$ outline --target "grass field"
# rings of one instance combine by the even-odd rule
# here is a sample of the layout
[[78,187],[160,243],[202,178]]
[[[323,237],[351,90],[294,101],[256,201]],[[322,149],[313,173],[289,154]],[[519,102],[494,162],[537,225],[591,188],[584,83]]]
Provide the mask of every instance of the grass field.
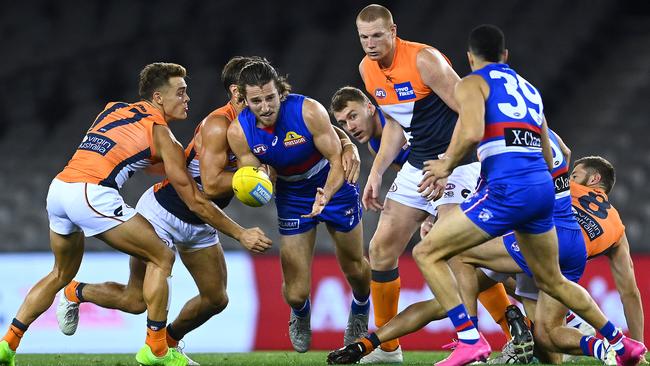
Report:
[[[242,353],[227,353],[223,354],[207,353],[189,354],[192,358],[203,366],[244,365],[325,365],[327,352],[319,352],[315,351],[302,354],[291,352],[264,352]],[[133,355],[129,354],[64,354],[60,355],[48,354],[18,354],[16,358],[16,366],[118,366],[137,365]],[[431,365],[445,357],[449,353],[443,352],[420,352],[410,351],[404,353],[404,365]],[[603,365],[592,359],[585,358],[579,363],[571,363],[571,365]]]

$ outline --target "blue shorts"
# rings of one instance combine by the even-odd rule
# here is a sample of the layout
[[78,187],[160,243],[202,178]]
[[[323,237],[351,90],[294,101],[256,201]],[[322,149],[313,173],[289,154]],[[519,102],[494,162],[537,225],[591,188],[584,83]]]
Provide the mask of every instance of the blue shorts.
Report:
[[341,232],[348,232],[355,228],[362,218],[362,209],[360,204],[359,187],[348,183],[344,182],[342,186],[332,198],[319,215],[313,218],[305,218],[300,216],[311,213],[315,196],[311,196],[297,195],[285,192],[285,194],[276,197],[276,203],[278,218],[278,226],[280,235],[294,235],[306,232],[317,226],[319,222],[324,222],[336,231]]
[[484,231],[493,237],[501,236],[511,230],[534,234],[540,234],[550,230],[554,227],[553,213],[555,198],[554,186],[551,179],[541,184],[518,185],[512,184],[482,184],[476,193],[460,205],[461,209],[471,221]]
[[[576,282],[580,279],[584,271],[587,259],[586,249],[582,232],[580,228],[572,228],[556,227],[559,249],[559,263],[562,274],[571,281]],[[529,276],[533,276],[520,250],[513,231],[503,236],[504,246],[510,255],[524,272]]]

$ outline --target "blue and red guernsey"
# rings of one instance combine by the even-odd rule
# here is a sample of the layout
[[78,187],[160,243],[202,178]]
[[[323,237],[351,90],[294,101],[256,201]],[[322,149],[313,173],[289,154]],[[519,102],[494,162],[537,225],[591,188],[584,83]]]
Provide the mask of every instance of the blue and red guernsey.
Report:
[[482,165],[482,172],[488,182],[496,182],[504,179],[513,184],[537,184],[549,179],[548,168],[542,154],[541,141],[541,129],[543,118],[543,106],[541,96],[537,89],[519,75],[506,64],[498,63],[488,65],[471,73],[483,77],[490,89],[489,95],[485,102],[485,129],[483,138],[478,147],[478,155]]
[[[407,141],[393,161],[393,163],[402,166],[408,159],[410,152],[410,146]],[[381,138],[371,137],[368,141],[369,144],[375,152],[375,153],[379,151],[380,146],[381,142]],[[385,126],[386,120],[383,112],[379,106],[376,110],[379,116],[382,128]]]
[[302,109],[305,96],[296,94],[289,94],[281,104],[280,110],[275,124],[269,128],[261,128],[257,127],[255,114],[247,107],[239,114],[238,119],[251,150],[261,163],[270,165],[276,169],[278,176],[276,187],[276,196],[281,196],[284,191],[291,190],[293,195],[302,193],[306,196],[313,196],[316,187],[322,187],[329,171],[329,163],[317,149],[313,141],[313,137],[306,125],[302,113]]
[[551,172],[553,179],[555,190],[555,201],[553,218],[556,226],[561,226],[567,228],[577,229],[579,226],[573,214],[569,179],[568,164],[561,150],[557,135],[553,131],[549,129],[549,140],[553,154],[553,168]]

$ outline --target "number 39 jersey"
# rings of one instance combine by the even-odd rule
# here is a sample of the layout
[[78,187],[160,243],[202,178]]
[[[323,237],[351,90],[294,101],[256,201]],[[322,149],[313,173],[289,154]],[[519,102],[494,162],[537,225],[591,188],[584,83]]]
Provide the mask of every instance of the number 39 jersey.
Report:
[[541,96],[537,89],[520,76],[506,64],[494,63],[471,73],[483,78],[489,86],[489,94],[485,102],[485,129],[483,138],[478,147],[478,155],[482,165],[482,173],[489,183],[504,180],[518,184],[537,184],[549,179],[548,168],[542,154],[541,141],[541,129],[543,118],[543,106]]
[[624,233],[625,228],[616,209],[609,203],[607,194],[602,190],[581,185],[574,182],[570,182],[570,189],[575,217],[582,230],[587,250],[587,254],[589,258],[602,254],[619,241]]

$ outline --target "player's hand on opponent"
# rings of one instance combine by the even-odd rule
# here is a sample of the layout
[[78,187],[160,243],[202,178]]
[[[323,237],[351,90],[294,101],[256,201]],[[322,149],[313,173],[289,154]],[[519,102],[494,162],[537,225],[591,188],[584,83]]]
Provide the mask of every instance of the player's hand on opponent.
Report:
[[369,210],[368,209],[376,212],[383,210],[383,206],[378,199],[382,181],[382,176],[376,173],[371,170],[363,192],[362,201],[365,210]]
[[446,185],[446,178],[450,175],[452,171],[449,167],[443,153],[442,153],[437,160],[428,160],[423,163],[424,165],[422,171],[423,176],[422,180],[418,185],[418,191],[423,197],[427,197],[428,200],[435,200],[441,197],[444,192],[444,189]]
[[263,164],[261,165],[257,168],[265,172],[269,178],[275,188],[275,186],[277,178],[277,171],[271,166],[267,164]]
[[352,184],[356,183],[359,177],[360,173],[360,156],[356,145],[350,142],[343,146],[342,157],[342,162],[344,173],[344,177],[346,181]]
[[319,215],[323,210],[326,205],[329,201],[329,197],[326,196],[323,188],[318,187],[317,191],[312,209],[311,213],[305,215],[301,215],[301,217],[312,218]]
[[268,238],[262,230],[257,227],[245,229],[244,230],[239,240],[239,241],[246,249],[254,253],[263,253],[272,246],[272,240]]

